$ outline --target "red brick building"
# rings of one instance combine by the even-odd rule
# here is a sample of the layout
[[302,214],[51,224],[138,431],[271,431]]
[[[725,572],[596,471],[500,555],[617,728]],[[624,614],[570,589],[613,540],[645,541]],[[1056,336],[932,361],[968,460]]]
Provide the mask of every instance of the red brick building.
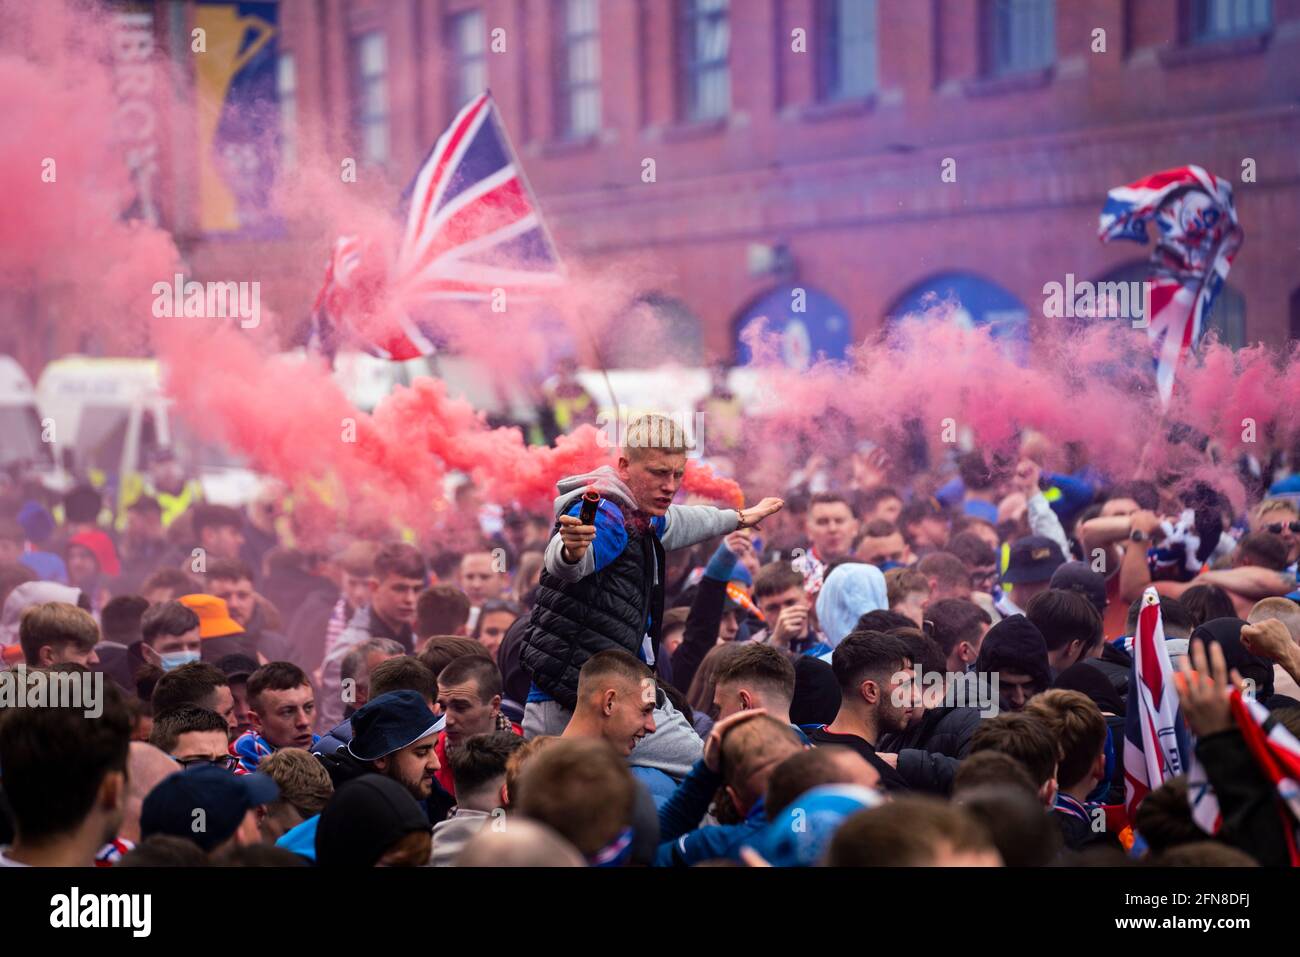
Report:
[[[1233,182],[1246,239],[1215,317],[1231,340],[1279,343],[1300,332],[1300,0],[694,0],[282,0],[279,83],[289,155],[311,148],[360,159],[366,169],[402,186],[459,105],[486,85],[492,89],[561,251],[600,265],[631,265],[656,279],[646,295],[681,315],[684,362],[709,357],[732,356],[739,319],[766,294],[781,302],[794,286],[817,298],[825,326],[812,344],[867,334],[926,289],[966,283],[987,319],[1040,327],[1044,283],[1109,276],[1145,259],[1145,248],[1096,241],[1097,216],[1107,189],[1163,168],[1195,162]],[[197,241],[178,208],[175,229],[195,273],[216,272],[239,245]],[[319,275],[307,267],[277,294],[309,298]]]

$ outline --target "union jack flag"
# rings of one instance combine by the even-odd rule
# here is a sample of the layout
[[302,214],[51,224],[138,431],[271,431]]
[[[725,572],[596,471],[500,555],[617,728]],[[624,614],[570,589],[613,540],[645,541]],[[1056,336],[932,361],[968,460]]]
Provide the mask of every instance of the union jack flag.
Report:
[[336,242],[314,313],[314,327],[324,327],[326,321],[338,322],[375,354],[398,361],[431,354],[436,350],[437,325],[420,319],[420,310],[440,301],[487,301],[502,290],[524,300],[565,282],[563,267],[507,136],[490,93],[485,92],[464,107],[434,145],[405,194],[408,204],[405,229],[395,262],[388,271],[383,292],[388,319],[378,322],[357,319],[378,299],[366,285],[366,270],[361,267],[371,253],[357,236],[343,236]]
[[1148,240],[1148,223],[1154,223],[1160,232],[1150,260],[1151,286],[1147,331],[1154,353],[1157,389],[1166,407],[1171,399],[1177,367],[1189,350],[1195,348],[1244,236],[1236,215],[1230,183],[1193,164],[1153,174],[1128,185],[1110,190],[1100,217],[1099,232],[1102,242],[1123,238],[1145,244]]

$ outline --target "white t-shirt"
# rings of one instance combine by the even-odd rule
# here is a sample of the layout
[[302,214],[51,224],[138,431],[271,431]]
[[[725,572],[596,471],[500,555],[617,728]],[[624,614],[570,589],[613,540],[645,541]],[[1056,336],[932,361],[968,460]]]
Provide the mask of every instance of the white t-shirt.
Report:
[[9,849],[9,845],[0,846],[0,867],[26,867],[31,866],[15,860],[6,855]]

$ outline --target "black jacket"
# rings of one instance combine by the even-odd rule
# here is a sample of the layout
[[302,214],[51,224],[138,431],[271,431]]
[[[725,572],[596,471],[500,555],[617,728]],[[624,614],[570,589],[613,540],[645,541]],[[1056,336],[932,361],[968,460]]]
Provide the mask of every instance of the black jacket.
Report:
[[1284,813],[1276,790],[1255,762],[1239,730],[1234,728],[1198,739],[1195,749],[1218,800],[1222,821],[1218,839],[1247,853],[1264,866],[1289,866],[1287,844],[1280,813]]
[[953,778],[961,761],[969,753],[971,737],[981,721],[979,709],[968,707],[944,707],[926,711],[919,723],[900,734],[893,734],[882,737],[880,751],[898,753],[898,771],[912,789],[945,795],[951,792]]
[[524,635],[521,662],[535,685],[567,708],[575,708],[579,670],[590,656],[615,647],[637,656],[648,628],[656,658],[664,603],[665,552],[652,528],[627,525],[628,541],[622,552],[604,568],[575,582],[566,582],[543,569],[528,627]]
[[1128,653],[1106,641],[1100,657],[1085,659],[1084,663],[1101,671],[1109,680],[1122,700],[1127,701],[1128,687],[1132,663],[1132,658]]

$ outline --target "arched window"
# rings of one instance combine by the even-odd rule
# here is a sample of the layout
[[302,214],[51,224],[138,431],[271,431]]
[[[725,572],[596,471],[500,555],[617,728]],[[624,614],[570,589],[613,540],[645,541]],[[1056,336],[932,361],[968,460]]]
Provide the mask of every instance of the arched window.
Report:
[[827,294],[815,288],[804,285],[784,284],[773,288],[749,304],[732,323],[737,365],[747,364],[752,357],[745,339],[746,330],[761,320],[766,320],[767,331],[780,336],[779,348],[784,362],[793,369],[805,368],[818,358],[837,360],[843,359],[852,340],[852,324],[847,309]]
[[921,316],[938,306],[951,303],[954,307],[950,317],[952,321],[967,328],[987,327],[993,339],[1002,343],[1010,355],[1022,362],[1027,359],[1029,340],[1029,310],[1015,295],[995,282],[971,273],[952,272],[932,276],[916,284],[899,296],[887,313],[887,320],[899,320],[909,315]]

